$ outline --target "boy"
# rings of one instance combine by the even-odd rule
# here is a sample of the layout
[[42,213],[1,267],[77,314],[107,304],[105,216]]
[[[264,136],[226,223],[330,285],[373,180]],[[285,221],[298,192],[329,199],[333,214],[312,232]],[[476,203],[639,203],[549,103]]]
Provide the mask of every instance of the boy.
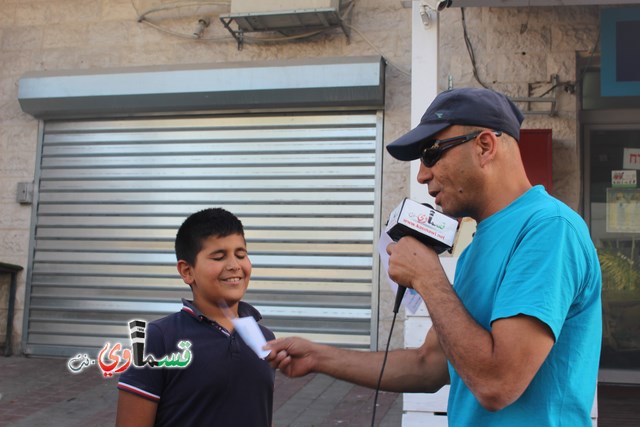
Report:
[[[190,341],[191,360],[187,368],[148,367],[138,368],[132,366],[122,374],[118,385],[119,395],[116,426],[271,426],[274,377],[274,370],[250,349],[234,330],[230,316],[237,317],[251,316],[260,321],[261,316],[256,309],[241,300],[246,292],[252,268],[247,252],[243,226],[237,217],[221,208],[211,208],[194,213],[185,220],[178,231],[175,242],[178,271],[184,282],[190,286],[193,294],[193,301],[183,300],[182,311],[149,323],[146,332],[145,353],[154,355],[155,359],[181,351],[176,345],[181,341]],[[265,327],[259,326],[266,340],[274,339],[274,334]]]

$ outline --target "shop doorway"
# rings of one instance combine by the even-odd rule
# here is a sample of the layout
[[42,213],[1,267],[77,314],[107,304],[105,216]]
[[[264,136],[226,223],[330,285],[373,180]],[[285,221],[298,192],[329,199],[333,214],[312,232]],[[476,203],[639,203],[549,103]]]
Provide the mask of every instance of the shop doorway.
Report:
[[584,126],[585,217],[590,227],[592,238],[598,251],[603,273],[603,333],[600,382],[640,384],[640,189],[637,185],[637,175],[640,168],[640,125],[606,124]]

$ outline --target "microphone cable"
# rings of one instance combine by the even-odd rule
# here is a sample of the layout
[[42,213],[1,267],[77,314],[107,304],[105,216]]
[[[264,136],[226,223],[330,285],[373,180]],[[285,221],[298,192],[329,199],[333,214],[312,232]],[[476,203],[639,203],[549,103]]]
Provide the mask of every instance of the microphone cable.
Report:
[[392,335],[397,315],[404,295],[407,288],[402,286],[398,286],[396,293],[396,297],[394,305],[393,314],[391,325],[380,372],[376,387],[371,421],[371,427],[374,427],[375,423],[375,419],[379,392],[384,371],[387,359]]
[[[435,210],[432,206],[427,203],[420,204],[409,199],[405,198],[397,208],[392,213],[386,224],[386,231],[389,237],[396,242],[406,235],[411,235],[425,245],[432,248],[438,255],[447,250],[451,251],[455,235],[455,231],[459,226],[459,222],[452,218]],[[407,209],[412,211],[418,208],[426,208],[430,210],[423,214],[429,218],[427,228],[434,226],[432,222],[434,215],[439,216],[438,223],[442,222],[442,226],[447,230],[443,236],[438,235],[438,239],[434,239],[433,234],[423,232],[421,228],[412,228],[402,224],[401,218],[403,217],[405,208],[405,202],[409,202]],[[392,335],[398,311],[407,288],[398,284],[393,312],[393,316],[379,376],[376,387],[372,413],[371,426],[374,427],[377,404],[378,397],[385,367],[387,360]],[[393,218],[393,227],[389,228],[389,222]],[[456,227],[453,231],[453,236],[450,235],[455,222]],[[442,231],[442,227],[436,226]]]

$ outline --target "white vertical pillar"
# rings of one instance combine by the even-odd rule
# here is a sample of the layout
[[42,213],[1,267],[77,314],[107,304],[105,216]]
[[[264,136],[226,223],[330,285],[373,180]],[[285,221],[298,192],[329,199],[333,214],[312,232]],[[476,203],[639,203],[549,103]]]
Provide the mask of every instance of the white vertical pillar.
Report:
[[[438,92],[437,82],[438,64],[438,30],[437,13],[432,13],[430,25],[426,28],[420,15],[423,2],[414,0],[412,4],[412,51],[411,104],[411,124],[412,128],[418,125],[423,114]],[[403,412],[402,427],[424,426],[447,427],[446,409],[449,387],[446,386],[436,394],[405,394],[403,398]],[[424,303],[414,315],[406,311],[404,343],[405,348],[414,348],[420,346],[424,340],[427,331],[432,325]],[[426,186],[417,182],[416,178],[419,168],[419,160],[411,162],[410,173],[410,198],[419,202],[425,202],[435,205],[435,201],[428,193]],[[455,260],[450,258],[443,264],[452,281],[455,268]]]
[[[437,83],[438,63],[438,20],[437,13],[432,12],[430,25],[426,28],[421,17],[422,1],[412,1],[412,40],[411,109],[411,124],[412,128],[419,124],[420,119],[428,106],[438,93]],[[415,180],[419,169],[419,160],[411,162],[410,174],[411,172],[410,198],[419,202],[435,203],[428,193],[426,187]]]

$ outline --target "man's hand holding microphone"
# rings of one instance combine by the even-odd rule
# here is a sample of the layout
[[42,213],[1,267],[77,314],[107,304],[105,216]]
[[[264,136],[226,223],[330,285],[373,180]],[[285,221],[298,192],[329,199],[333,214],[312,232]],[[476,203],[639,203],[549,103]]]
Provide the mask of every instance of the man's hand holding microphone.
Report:
[[399,285],[394,306],[394,313],[397,313],[406,289],[415,287],[413,281],[417,279],[433,277],[433,271],[442,271],[442,276],[446,277],[439,261],[438,255],[452,248],[458,225],[458,221],[439,212],[428,205],[420,204],[410,199],[404,199],[391,214],[386,229],[387,234],[397,243],[388,244],[387,251],[389,258],[388,273],[390,278]]

